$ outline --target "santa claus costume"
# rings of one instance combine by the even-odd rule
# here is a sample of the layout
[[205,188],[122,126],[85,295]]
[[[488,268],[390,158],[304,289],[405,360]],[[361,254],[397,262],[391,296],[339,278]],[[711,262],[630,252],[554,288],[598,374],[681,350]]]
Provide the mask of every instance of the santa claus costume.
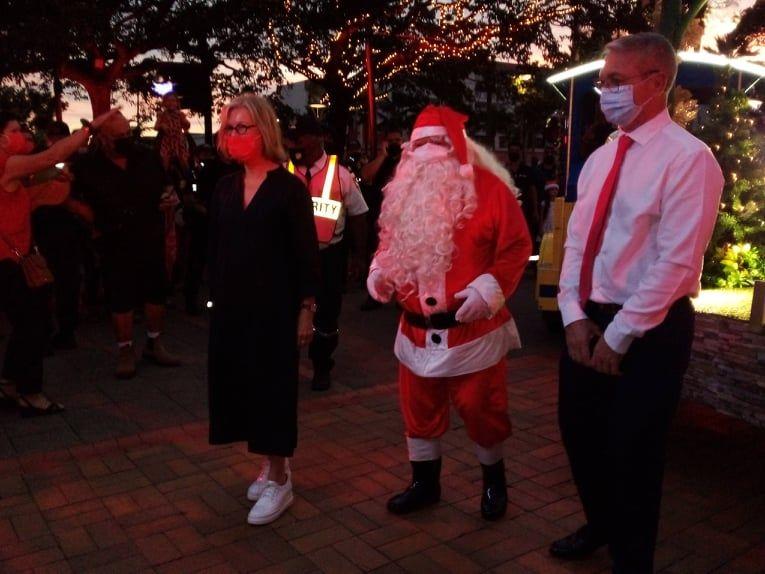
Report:
[[475,445],[484,478],[481,511],[485,519],[497,519],[506,513],[507,499],[502,444],[512,431],[507,411],[506,353],[520,346],[517,330],[505,302],[517,286],[531,252],[531,242],[510,175],[490,153],[464,135],[466,117],[446,107],[428,106],[420,113],[393,180],[386,187],[380,222],[380,245],[370,269],[368,288],[373,297],[382,303],[394,298],[403,310],[394,351],[400,362],[400,400],[413,476],[410,486],[388,502],[388,510],[401,515],[435,503],[440,499],[440,437],[448,430],[450,402],[454,405]]

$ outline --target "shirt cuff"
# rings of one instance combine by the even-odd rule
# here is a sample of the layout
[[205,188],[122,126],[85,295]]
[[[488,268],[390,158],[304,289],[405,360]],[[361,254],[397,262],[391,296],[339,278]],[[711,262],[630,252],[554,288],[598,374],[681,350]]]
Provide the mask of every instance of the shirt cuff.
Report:
[[614,351],[622,355],[626,354],[632,342],[635,338],[634,336],[621,332],[615,322],[613,320],[605,330],[603,337],[608,346]]
[[479,276],[467,286],[477,290],[488,307],[492,316],[496,314],[505,304],[505,297],[501,287],[496,279],[493,275],[487,273]]
[[558,303],[562,318],[563,325],[565,327],[574,322],[588,318],[578,302],[574,301],[566,301],[559,298]]

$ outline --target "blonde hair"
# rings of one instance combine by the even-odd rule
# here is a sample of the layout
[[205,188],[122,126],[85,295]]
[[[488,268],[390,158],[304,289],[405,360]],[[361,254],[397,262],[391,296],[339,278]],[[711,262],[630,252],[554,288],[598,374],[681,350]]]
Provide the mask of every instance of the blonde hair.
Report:
[[288,156],[283,147],[281,129],[273,108],[266,98],[253,93],[244,93],[231,100],[222,110],[220,116],[220,128],[218,133],[217,144],[218,150],[224,157],[228,157],[225,147],[225,128],[228,124],[228,118],[231,111],[237,108],[246,109],[260,133],[263,144],[263,156],[274,162],[279,163],[285,162]]

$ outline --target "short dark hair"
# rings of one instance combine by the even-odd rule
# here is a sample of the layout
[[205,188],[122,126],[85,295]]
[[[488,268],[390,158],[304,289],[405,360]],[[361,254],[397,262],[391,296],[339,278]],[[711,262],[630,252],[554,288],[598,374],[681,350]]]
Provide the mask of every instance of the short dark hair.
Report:
[[69,126],[66,123],[57,121],[52,121],[47,127],[45,131],[47,137],[61,138],[69,136],[71,133]]
[[294,133],[297,138],[303,135],[307,135],[320,136],[325,135],[327,131],[323,125],[314,115],[309,113],[298,117],[295,124]]

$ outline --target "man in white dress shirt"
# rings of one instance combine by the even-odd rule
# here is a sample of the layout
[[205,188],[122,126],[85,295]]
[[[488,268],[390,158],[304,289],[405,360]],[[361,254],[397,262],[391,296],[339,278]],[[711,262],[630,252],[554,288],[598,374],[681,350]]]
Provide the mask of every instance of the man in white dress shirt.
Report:
[[677,72],[676,54],[667,39],[655,33],[643,33],[619,38],[606,46],[605,64],[600,73],[601,108],[607,120],[619,127],[618,137],[596,150],[588,159],[578,181],[578,200],[569,223],[558,299],[565,327],[566,347],[560,366],[559,420],[563,439],[588,524],[550,547],[552,555],[565,559],[582,558],[607,543],[617,573],[652,573],[663,476],[666,433],[678,403],[683,376],[689,362],[695,317],[689,297],[697,294],[705,249],[714,227],[723,184],[721,171],[709,148],[672,121],[667,110],[667,98]]

